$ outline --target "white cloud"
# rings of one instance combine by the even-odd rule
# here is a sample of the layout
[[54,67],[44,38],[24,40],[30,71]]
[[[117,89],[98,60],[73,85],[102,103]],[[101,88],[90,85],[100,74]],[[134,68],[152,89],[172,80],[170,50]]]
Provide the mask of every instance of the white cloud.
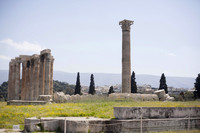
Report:
[[44,49],[46,49],[38,44],[34,44],[26,41],[22,42],[15,42],[11,39],[4,39],[6,40],[1,40],[0,43],[3,43],[13,47],[18,50],[27,52],[28,51],[35,52],[39,52]]
[[10,60],[11,58],[12,57],[1,55],[0,54],[0,59],[5,60]]
[[168,53],[169,56],[174,56],[172,57],[177,56],[173,53]]

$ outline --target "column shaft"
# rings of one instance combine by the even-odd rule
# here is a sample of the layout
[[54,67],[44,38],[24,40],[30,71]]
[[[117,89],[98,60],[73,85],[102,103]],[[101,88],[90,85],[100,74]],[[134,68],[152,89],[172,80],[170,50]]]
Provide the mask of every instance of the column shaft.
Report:
[[50,58],[50,54],[47,54],[45,61],[45,86],[44,95],[50,95],[50,65],[51,64],[50,60],[51,62]]
[[30,100],[33,100],[34,92],[34,61],[35,60],[31,59],[30,66],[30,84],[29,91],[30,93],[29,94]]
[[19,96],[20,82],[20,63],[18,60],[16,63],[16,67],[15,80],[15,100],[19,100]]
[[40,58],[40,66],[39,79],[39,95],[44,95],[44,79],[45,72],[45,68],[44,64],[45,66],[44,59],[44,55],[41,55]]
[[8,94],[7,99],[8,101],[11,100],[11,94],[12,80],[12,71],[11,60],[9,63],[9,69],[8,82]]
[[130,93],[131,91],[131,79],[130,81],[131,75],[131,63],[130,59],[131,61],[130,52],[130,32],[128,31],[123,31],[122,38],[123,38],[122,41],[122,93]]
[[34,76],[34,100],[37,100],[39,96],[39,58],[35,60],[35,64],[34,65],[35,69]]
[[25,90],[26,94],[25,92],[26,97],[25,95],[25,100],[30,100],[30,61],[27,61],[26,66],[26,92]]
[[52,56],[51,61],[51,65],[50,69],[51,67],[50,74],[50,95],[53,95],[53,66],[54,60]]
[[14,60],[12,67],[12,82],[11,86],[12,84],[11,91],[11,100],[15,100],[15,83],[16,79],[15,81],[16,77],[16,65]]
[[24,62],[26,61],[22,62],[22,82],[21,95],[21,100],[25,100],[26,90],[26,62]]

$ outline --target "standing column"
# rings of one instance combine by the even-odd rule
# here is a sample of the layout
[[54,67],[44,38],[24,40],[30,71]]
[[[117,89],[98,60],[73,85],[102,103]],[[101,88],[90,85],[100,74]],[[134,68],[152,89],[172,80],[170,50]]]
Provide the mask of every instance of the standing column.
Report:
[[50,74],[50,95],[53,95],[53,67],[54,59],[55,58],[51,57],[51,65],[50,69],[51,67]]
[[30,93],[29,94],[30,100],[33,100],[34,93],[33,95],[34,91],[34,54],[31,58],[30,63],[30,84],[29,91]]
[[25,93],[26,91],[25,96],[25,100],[30,100],[30,60],[27,60],[26,65],[26,90]]
[[50,61],[51,56],[48,52],[46,55],[45,62],[45,86],[44,95],[50,95],[50,69],[51,59]]
[[45,73],[44,75],[45,69],[44,65],[45,65],[44,61],[45,55],[41,55],[40,58],[40,66],[39,79],[39,95],[44,95],[44,77]]
[[19,100],[19,96],[20,82],[20,62],[19,58],[16,58],[16,68],[15,72],[16,70],[15,77],[15,100]]
[[37,55],[35,55],[34,62],[34,76],[33,74],[34,78],[34,82],[33,93],[33,100],[37,100],[39,96],[39,56]]
[[122,31],[122,93],[131,93],[131,59],[130,55],[131,51],[130,46],[130,27],[133,23],[133,21],[128,20],[124,20],[119,22],[119,25],[121,25]]
[[16,79],[15,81],[16,77],[16,63],[14,59],[12,62],[12,81],[11,86],[12,84],[11,91],[11,100],[15,100],[15,83]]
[[21,95],[21,100],[25,100],[26,88],[26,61],[23,61],[22,64],[22,82]]
[[11,100],[11,90],[12,84],[11,86],[12,82],[12,68],[11,63],[12,63],[10,60],[9,65],[9,69],[8,82],[8,94],[7,99],[8,101]]

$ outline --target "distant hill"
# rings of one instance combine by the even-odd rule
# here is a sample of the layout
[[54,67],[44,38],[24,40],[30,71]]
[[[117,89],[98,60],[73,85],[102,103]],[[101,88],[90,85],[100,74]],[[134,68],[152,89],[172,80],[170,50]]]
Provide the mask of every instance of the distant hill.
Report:
[[[99,73],[93,73],[94,75],[95,85],[101,86],[108,85],[112,85],[121,84],[121,74],[100,73]],[[193,88],[194,86],[195,78],[185,77],[166,77],[167,82],[168,86],[172,86],[176,88]],[[159,87],[159,84],[160,76],[149,75],[143,74],[136,74],[136,81],[138,85],[149,84],[153,87]],[[57,80],[69,83],[70,84],[75,84],[76,82],[76,73],[70,73],[58,71],[54,71],[54,80]],[[80,73],[80,75],[81,85],[85,85],[88,86],[90,81],[90,77],[91,73]],[[0,70],[0,84],[8,80],[8,70]]]

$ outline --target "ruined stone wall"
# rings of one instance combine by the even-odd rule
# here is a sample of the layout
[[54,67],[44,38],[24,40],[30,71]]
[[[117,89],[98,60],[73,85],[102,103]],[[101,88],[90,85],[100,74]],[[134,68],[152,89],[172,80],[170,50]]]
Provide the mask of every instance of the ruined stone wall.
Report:
[[[8,90],[8,100],[37,100],[40,94],[41,95],[52,95],[53,93],[53,65],[54,59],[52,55],[51,56],[51,51],[50,49],[46,49],[42,51],[41,50],[40,55],[33,54],[32,56],[22,55],[11,60],[9,64],[9,69]],[[20,81],[21,79],[21,84],[20,85]],[[22,69],[20,68],[22,65]],[[22,71],[22,72],[19,71],[23,70]]]

